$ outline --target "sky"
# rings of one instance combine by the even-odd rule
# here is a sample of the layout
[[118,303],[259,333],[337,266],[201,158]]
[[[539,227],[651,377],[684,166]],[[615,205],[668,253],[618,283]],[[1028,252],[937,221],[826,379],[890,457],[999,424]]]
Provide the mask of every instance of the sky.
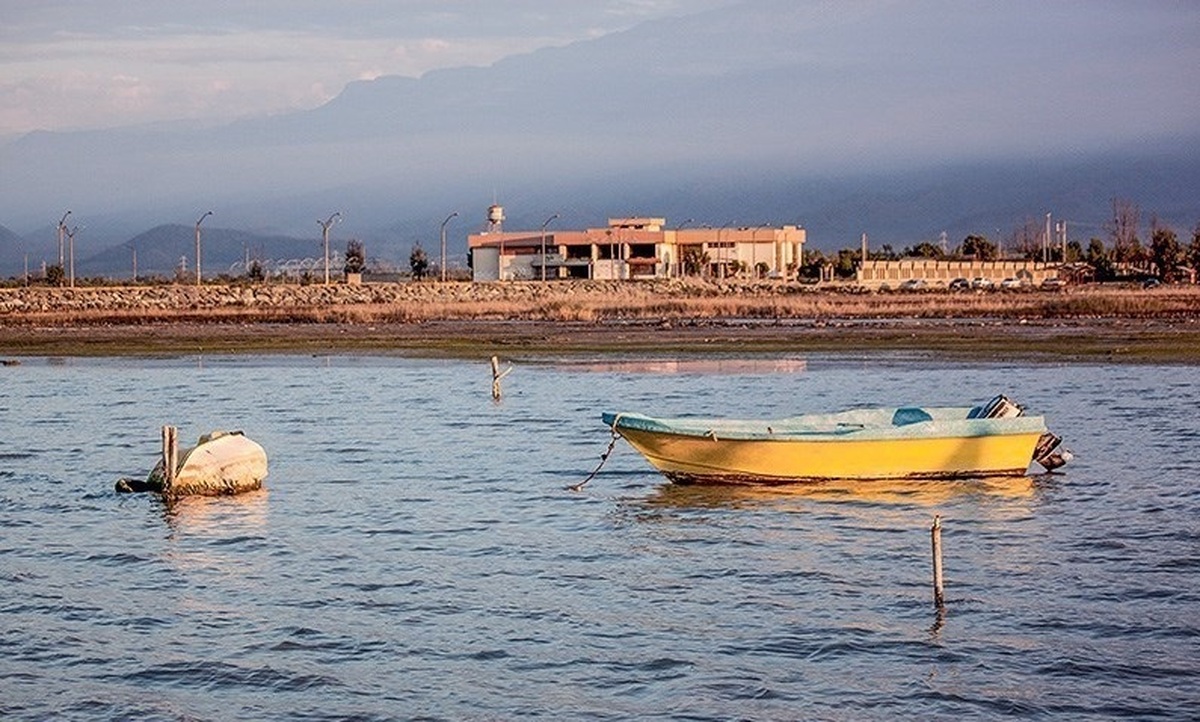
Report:
[[731,0],[347,0],[75,0],[0,0],[0,138],[40,130],[79,130],[179,120],[217,122],[316,107],[335,97],[348,82],[390,75],[417,77],[435,68],[485,66],[507,56],[600,36],[649,20],[730,4]]
[[[954,197],[920,221],[937,230],[982,224],[989,231],[1054,205],[1086,209],[1086,219],[1100,218],[1113,195],[1159,197],[1146,207],[1192,224],[1197,195],[1170,170],[1157,177],[1135,164],[1115,182],[1055,181],[1065,200],[1057,202],[1024,171],[1059,172],[1066,163],[1110,163],[1111,153],[1144,161],[1193,157],[1200,143],[1200,0],[431,0],[0,0],[0,224],[26,232],[72,208],[79,218],[105,216],[113,237],[144,224],[219,207],[221,223],[273,232],[311,232],[314,214],[344,211],[343,232],[383,231],[497,200],[543,218],[570,202],[580,224],[617,212],[705,219],[843,218],[855,239],[873,212],[908,214],[914,200]],[[983,162],[1005,166],[1013,193],[967,188],[967,198],[941,191],[945,171]],[[886,175],[924,173],[934,190],[925,192]],[[831,190],[837,179],[854,180],[847,190]]]

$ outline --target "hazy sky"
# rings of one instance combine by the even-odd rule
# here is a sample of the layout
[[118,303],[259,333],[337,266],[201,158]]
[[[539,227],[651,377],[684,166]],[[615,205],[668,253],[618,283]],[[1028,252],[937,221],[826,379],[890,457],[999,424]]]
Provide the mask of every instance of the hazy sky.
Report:
[[37,129],[81,129],[180,119],[223,120],[318,106],[336,96],[347,82],[385,75],[419,76],[430,69],[491,63],[505,56],[606,34],[653,18],[701,11],[731,0],[327,0],[0,0],[0,137]]

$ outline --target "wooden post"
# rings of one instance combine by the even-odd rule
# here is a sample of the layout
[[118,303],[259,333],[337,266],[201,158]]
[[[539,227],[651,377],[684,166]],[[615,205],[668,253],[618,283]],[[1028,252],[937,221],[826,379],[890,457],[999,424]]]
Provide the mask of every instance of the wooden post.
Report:
[[944,607],[944,595],[943,574],[941,532],[942,527],[939,514],[935,516],[931,529],[931,534],[933,569],[934,601],[936,607],[941,611]]
[[178,461],[177,427],[166,425],[162,427],[162,452],[164,492],[169,491],[175,480]]
[[491,359],[492,377],[492,398],[498,402],[501,398],[501,391],[500,380],[512,371],[512,366],[502,372],[500,371],[498,358],[492,355]]

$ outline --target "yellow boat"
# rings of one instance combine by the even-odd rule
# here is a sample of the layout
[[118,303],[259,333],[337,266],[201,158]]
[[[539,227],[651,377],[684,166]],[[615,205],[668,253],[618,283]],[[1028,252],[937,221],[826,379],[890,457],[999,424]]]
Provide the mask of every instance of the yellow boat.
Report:
[[631,413],[604,413],[601,419],[670,480],[680,483],[774,484],[835,479],[942,479],[1025,475],[1034,460],[1049,470],[1065,464],[1071,452],[1056,450],[1062,440],[1048,431],[1043,416],[1025,416],[1021,408],[1002,395],[984,405],[972,407],[911,407],[864,409],[771,420],[741,420],[688,418],[658,419]]

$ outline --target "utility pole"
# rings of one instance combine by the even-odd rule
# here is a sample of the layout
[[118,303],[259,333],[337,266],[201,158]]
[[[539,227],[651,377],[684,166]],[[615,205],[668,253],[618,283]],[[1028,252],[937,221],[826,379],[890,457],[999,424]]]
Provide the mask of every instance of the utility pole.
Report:
[[324,252],[324,285],[329,285],[330,281],[329,258],[329,230],[341,217],[340,212],[333,212],[326,221],[317,220],[318,224],[322,229]]
[[195,225],[195,263],[196,285],[200,286],[202,281],[201,278],[201,224],[208,216],[214,214],[211,210],[204,213],[197,221]]
[[1043,247],[1043,261],[1044,263],[1048,262],[1049,256],[1049,249],[1051,241],[1051,213],[1047,212],[1046,217],[1046,223]]
[[64,266],[65,261],[64,250],[64,236],[66,228],[65,222],[67,218],[73,211],[67,210],[61,218],[57,226],[58,254],[58,264],[60,268]]
[[69,244],[69,287],[73,288],[75,284],[74,255],[74,238],[80,227],[78,226],[66,232]]
[[451,219],[457,217],[458,213],[456,211],[449,214],[441,224],[440,232],[441,242],[440,277],[442,282],[447,281],[447,274],[446,265],[447,261],[446,252],[446,226]]
[[546,229],[549,223],[560,216],[556,213],[545,220],[541,227],[541,281],[546,282]]

